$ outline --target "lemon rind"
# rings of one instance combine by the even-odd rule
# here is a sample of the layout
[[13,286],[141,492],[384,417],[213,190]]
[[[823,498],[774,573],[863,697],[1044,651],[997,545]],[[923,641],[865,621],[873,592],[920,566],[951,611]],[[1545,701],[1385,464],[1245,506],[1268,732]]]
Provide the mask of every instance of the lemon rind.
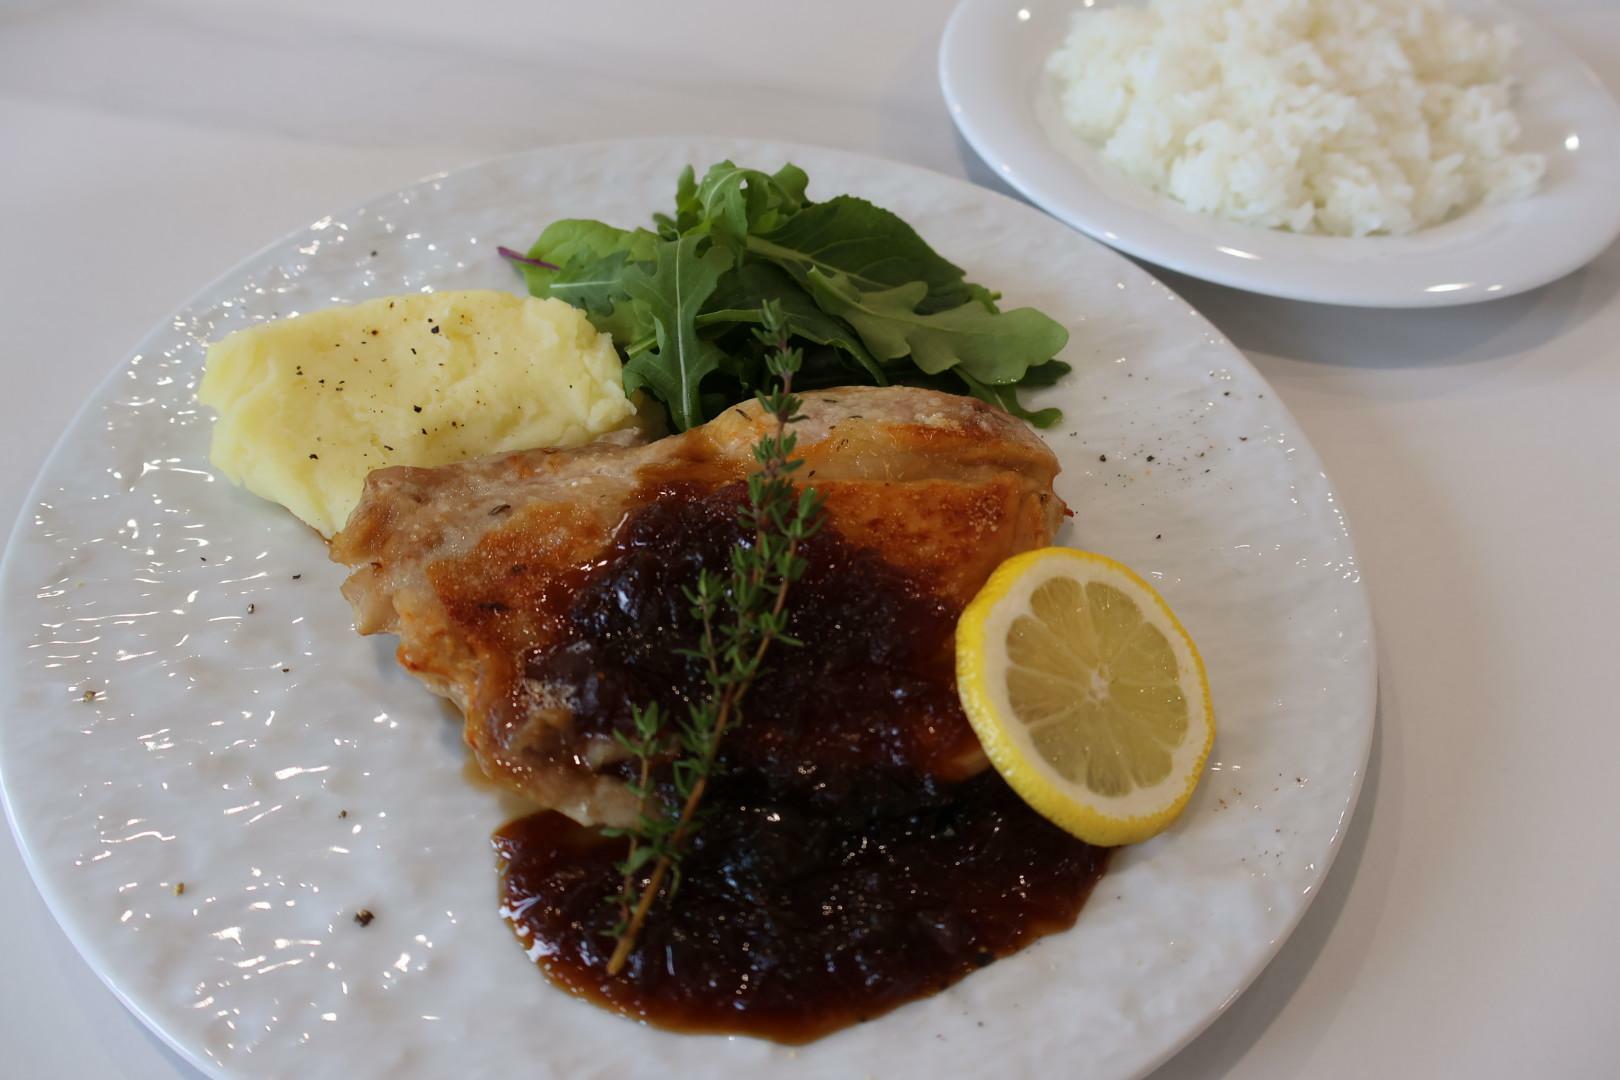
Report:
[[[1108,847],[1139,842],[1164,830],[1183,812],[1204,772],[1215,734],[1213,703],[1205,666],[1192,638],[1156,589],[1130,568],[1105,556],[1068,548],[1042,548],[1009,559],[996,570],[959,619],[956,638],[957,683],[963,706],[993,766],[1029,805],[1059,827],[1088,842]],[[1007,601],[1026,597],[1043,582],[1066,571],[1080,581],[1127,582],[1134,600],[1150,602],[1162,618],[1154,622],[1174,631],[1169,640],[1183,669],[1196,673],[1198,694],[1189,696],[1189,738],[1173,755],[1172,776],[1186,776],[1179,788],[1160,785],[1113,798],[1087,793],[1084,802],[1075,796],[1076,785],[1057,774],[1034,749],[1024,726],[1011,718],[1003,687],[998,689],[985,671],[985,663],[1004,639],[1006,626],[1023,607]],[[1202,740],[1195,733],[1202,726]]]

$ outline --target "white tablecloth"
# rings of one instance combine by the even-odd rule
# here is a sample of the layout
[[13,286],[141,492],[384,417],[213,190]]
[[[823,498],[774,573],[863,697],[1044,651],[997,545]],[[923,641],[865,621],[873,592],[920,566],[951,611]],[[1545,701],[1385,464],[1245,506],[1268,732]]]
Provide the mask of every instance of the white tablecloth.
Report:
[[[1160,1076],[1272,1078],[1620,1076],[1613,1012],[1620,996],[1620,709],[1613,686],[1620,632],[1620,247],[1583,271],[1529,295],[1452,311],[1377,313],[1276,301],[1169,277],[1261,367],[1318,447],[1351,515],[1378,622],[1382,674],[1379,730],[1361,806],[1324,890],[1289,943],[1250,991]],[[814,4],[394,0],[128,3],[0,0],[0,457],[0,519],[12,520],[43,457],[86,393],[157,320],[238,259],[289,229],[427,173],[548,142],[657,133],[769,136],[864,151],[994,183],[955,135],[936,87],[935,54],[947,0],[827,0]],[[140,1027],[77,956],[46,911],[8,838],[0,847],[0,1074],[22,1077],[171,1077],[195,1075]],[[1524,0],[1620,91],[1620,1]]]

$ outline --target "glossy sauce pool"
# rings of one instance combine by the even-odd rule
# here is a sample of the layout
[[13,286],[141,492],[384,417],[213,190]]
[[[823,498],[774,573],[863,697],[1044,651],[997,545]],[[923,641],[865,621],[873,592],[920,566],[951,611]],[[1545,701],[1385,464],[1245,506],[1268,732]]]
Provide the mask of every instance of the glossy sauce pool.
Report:
[[[1030,810],[984,763],[955,695],[951,638],[957,613],[883,560],[825,531],[806,548],[809,570],[790,596],[790,630],[802,647],[775,646],[744,704],[744,722],[725,738],[723,772],[711,783],[704,804],[709,815],[685,859],[679,891],[655,906],[624,972],[606,975],[624,845],[552,812],[508,824],[494,838],[502,866],[502,912],[544,972],[561,987],[635,1018],[675,1030],[751,1034],[789,1043],[804,1042],[939,990],[1044,934],[1070,927],[1105,865],[1108,851],[1075,840]],[[529,676],[567,690],[580,730],[602,732],[628,727],[630,702],[658,701],[668,715],[685,716],[685,702],[704,692],[700,671],[676,650],[697,633],[681,593],[701,568],[720,569],[738,535],[733,516],[739,489],[669,485],[629,517],[572,601],[565,639],[528,659]]]

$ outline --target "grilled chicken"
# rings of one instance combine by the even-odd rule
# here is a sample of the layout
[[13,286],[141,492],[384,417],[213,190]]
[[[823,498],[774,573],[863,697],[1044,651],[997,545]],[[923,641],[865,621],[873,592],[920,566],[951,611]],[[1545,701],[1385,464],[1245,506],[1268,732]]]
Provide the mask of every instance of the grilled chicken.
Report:
[[[702,673],[686,653],[698,632],[683,594],[702,566],[720,571],[739,534],[734,515],[768,418],[751,402],[689,432],[636,446],[614,437],[574,450],[536,449],[434,468],[389,467],[369,474],[362,500],[331,546],[332,558],[355,568],[344,586],[360,633],[397,633],[399,662],[464,712],[466,740],[487,775],[584,824],[628,824],[634,817],[623,753],[612,732],[630,727],[631,707],[656,702],[677,713],[703,689]],[[800,647],[777,646],[748,696],[742,733],[727,735],[727,754],[776,782],[824,787],[893,773],[950,783],[981,771],[986,763],[955,698],[951,631],[962,608],[1002,559],[1049,542],[1065,509],[1051,488],[1058,462],[1040,440],[1011,415],[973,399],[912,388],[846,388],[805,394],[797,448],[806,465],[794,477],[825,496],[826,528],[804,549],[811,568],[792,594],[789,612]]]

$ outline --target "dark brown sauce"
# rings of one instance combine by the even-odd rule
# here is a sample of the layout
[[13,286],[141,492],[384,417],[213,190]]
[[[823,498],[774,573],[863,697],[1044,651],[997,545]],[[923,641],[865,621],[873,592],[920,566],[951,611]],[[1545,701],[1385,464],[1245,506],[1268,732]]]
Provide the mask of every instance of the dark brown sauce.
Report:
[[680,891],[649,920],[625,973],[606,976],[618,876],[613,867],[624,847],[551,812],[520,819],[497,833],[496,846],[505,863],[503,911],[546,974],[563,988],[637,1019],[684,1031],[751,1034],[789,1043],[805,1042],[940,990],[1036,937],[1071,926],[1106,861],[1107,851],[1078,842],[1034,813],[992,772],[944,791],[913,791],[907,799],[849,799],[837,817],[760,792],[756,799],[734,775],[708,800],[717,810],[688,855]]
[[[828,527],[805,545],[807,571],[791,592],[788,630],[803,647],[778,646],[769,654],[744,704],[745,722],[726,736],[725,755],[730,767],[760,770],[783,785],[836,787],[847,770],[877,766],[905,773],[951,774],[954,759],[978,756],[978,745],[956,699],[952,640],[956,616],[924,586],[887,564],[876,552],[853,548]],[[722,574],[741,532],[734,516],[745,489],[739,483],[708,489],[687,482],[657,485],[618,529],[612,546],[574,593],[560,641],[528,657],[525,674],[532,680],[566,689],[573,702],[576,734],[593,736],[630,728],[632,703],[658,702],[668,716],[685,717],[688,703],[707,692],[702,665],[684,654],[700,634],[686,593],[703,569]]]
[[[776,646],[744,703],[744,720],[723,743],[724,768],[704,798],[709,817],[686,858],[679,892],[656,907],[623,974],[606,975],[624,840],[609,840],[552,812],[508,824],[495,838],[503,869],[503,912],[548,977],[569,991],[649,1023],[682,1030],[749,1034],[800,1043],[932,993],[1037,937],[1072,925],[1108,854],[1069,836],[1029,809],[991,770],[963,779],[982,765],[976,741],[955,697],[952,635],[957,613],[873,552],[856,549],[827,529],[805,548],[809,569],[791,594],[789,628],[802,647]],[[696,663],[680,654],[697,636],[684,591],[703,567],[720,572],[739,534],[734,515],[741,487],[663,484],[623,525],[573,598],[562,640],[527,659],[528,676],[569,689],[579,730],[596,734],[629,727],[631,703],[656,701],[676,717],[705,686]]]

